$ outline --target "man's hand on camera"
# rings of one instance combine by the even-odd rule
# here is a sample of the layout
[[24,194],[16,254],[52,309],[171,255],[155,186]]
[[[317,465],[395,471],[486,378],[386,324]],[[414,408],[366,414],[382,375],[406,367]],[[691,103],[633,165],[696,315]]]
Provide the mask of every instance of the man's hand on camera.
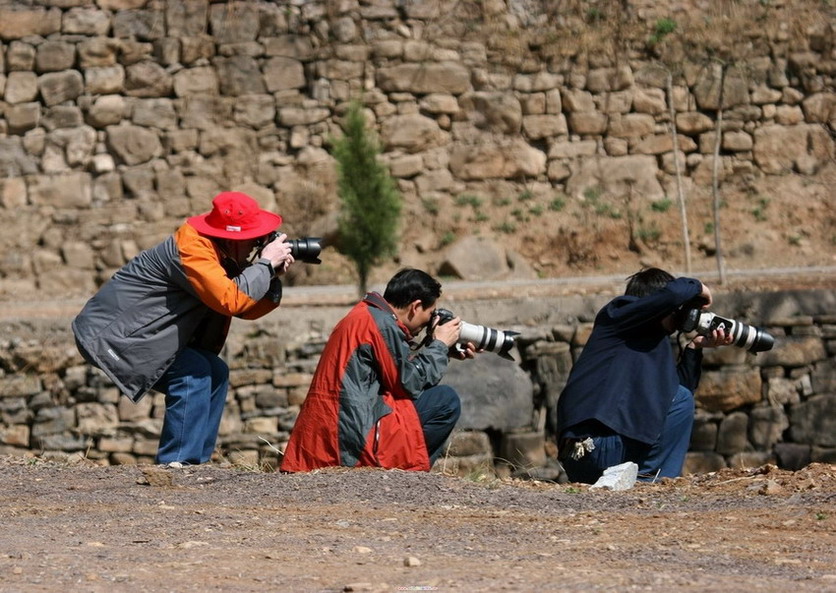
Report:
[[286,242],[288,236],[282,233],[264,247],[261,252],[261,257],[269,259],[273,268],[277,275],[280,275],[287,271],[288,267],[295,261],[291,253],[291,249],[290,244]]
[[458,360],[473,359],[478,352],[482,352],[484,350],[477,350],[475,346],[471,341],[464,344],[457,344],[449,349],[449,356]]
[[710,348],[729,345],[733,343],[733,334],[724,332],[723,330],[715,329],[707,336],[698,335],[688,344],[695,348]]
[[434,325],[433,334],[434,339],[440,340],[450,347],[457,343],[461,330],[461,319],[456,317],[446,323]]

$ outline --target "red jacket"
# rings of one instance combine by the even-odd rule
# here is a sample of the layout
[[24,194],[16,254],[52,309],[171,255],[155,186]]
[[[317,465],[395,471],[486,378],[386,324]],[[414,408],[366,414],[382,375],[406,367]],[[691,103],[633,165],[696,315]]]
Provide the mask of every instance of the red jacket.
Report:
[[409,347],[410,333],[397,319],[390,307],[378,293],[370,293],[335,326],[320,358],[306,399],[294,426],[280,470],[289,472],[306,471],[329,466],[371,466],[429,471],[430,467],[422,426],[413,402],[422,392],[440,381],[447,367],[449,349],[438,339],[414,354]]

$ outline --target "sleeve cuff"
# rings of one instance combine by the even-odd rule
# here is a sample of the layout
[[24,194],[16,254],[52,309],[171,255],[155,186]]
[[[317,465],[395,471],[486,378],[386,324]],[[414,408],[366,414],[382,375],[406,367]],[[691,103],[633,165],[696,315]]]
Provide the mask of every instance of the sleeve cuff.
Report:
[[265,258],[261,258],[255,263],[266,266],[270,272],[270,277],[272,278],[276,276],[275,270],[272,264],[269,259]]

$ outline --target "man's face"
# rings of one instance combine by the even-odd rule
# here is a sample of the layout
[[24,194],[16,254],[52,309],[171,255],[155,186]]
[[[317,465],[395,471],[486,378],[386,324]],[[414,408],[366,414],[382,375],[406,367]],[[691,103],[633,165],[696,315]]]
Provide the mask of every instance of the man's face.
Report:
[[402,321],[414,336],[421,331],[421,329],[428,325],[432,317],[432,314],[435,309],[435,302],[428,307],[424,307],[420,300],[415,300],[409,305],[406,319]]
[[246,264],[253,250],[259,243],[259,238],[254,239],[238,240],[230,240],[226,242],[226,248],[227,254],[241,266]]

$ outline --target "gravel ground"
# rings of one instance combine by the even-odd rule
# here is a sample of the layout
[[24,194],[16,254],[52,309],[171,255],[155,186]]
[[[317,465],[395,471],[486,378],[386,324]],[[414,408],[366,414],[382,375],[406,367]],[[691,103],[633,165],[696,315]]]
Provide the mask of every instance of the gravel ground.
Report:
[[339,469],[292,475],[252,472],[229,467],[205,466],[171,470],[157,466],[99,467],[0,456],[0,591],[120,591],[327,592],[350,591],[716,591],[813,592],[836,591],[836,466],[816,464],[795,473],[766,466],[753,470],[731,470],[640,485],[626,492],[594,491],[583,485],[493,479],[471,480],[434,473]]

